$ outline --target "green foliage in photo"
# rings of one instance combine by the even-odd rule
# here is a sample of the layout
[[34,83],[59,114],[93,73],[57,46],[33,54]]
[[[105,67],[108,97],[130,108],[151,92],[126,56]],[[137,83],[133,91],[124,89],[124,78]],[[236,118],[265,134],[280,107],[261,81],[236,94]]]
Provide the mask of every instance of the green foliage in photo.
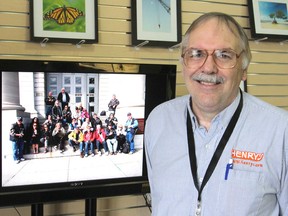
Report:
[[[43,0],[43,30],[47,31],[51,31],[72,32],[86,32],[86,19],[85,15],[86,13],[85,8],[85,4],[86,0]],[[83,16],[79,16],[76,18],[71,18],[74,22],[70,24],[70,23],[59,24],[56,20],[51,18],[47,19],[48,15],[47,14],[51,15],[50,14],[54,9],[59,8],[63,8],[59,10],[63,13],[64,13],[63,6],[75,8],[82,12],[83,12]],[[66,17],[62,13],[62,17]]]

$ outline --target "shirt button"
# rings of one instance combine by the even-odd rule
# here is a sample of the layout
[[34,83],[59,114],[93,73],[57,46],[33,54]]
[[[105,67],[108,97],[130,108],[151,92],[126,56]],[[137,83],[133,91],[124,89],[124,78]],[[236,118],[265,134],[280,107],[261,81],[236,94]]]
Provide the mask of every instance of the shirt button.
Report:
[[202,183],[203,179],[201,176],[198,180],[199,180],[199,183]]
[[209,143],[208,145],[207,143],[205,146],[206,149],[209,149],[210,147]]

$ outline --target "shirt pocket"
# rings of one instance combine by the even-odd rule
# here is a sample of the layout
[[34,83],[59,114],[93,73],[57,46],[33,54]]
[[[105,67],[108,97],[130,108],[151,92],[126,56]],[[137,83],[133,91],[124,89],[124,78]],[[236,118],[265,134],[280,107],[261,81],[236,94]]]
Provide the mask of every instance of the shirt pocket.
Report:
[[253,216],[257,215],[257,212],[262,201],[264,192],[263,177],[262,173],[253,171],[242,170],[232,169],[229,173],[228,179],[220,182],[219,188],[217,208],[218,215],[225,216],[238,215]]

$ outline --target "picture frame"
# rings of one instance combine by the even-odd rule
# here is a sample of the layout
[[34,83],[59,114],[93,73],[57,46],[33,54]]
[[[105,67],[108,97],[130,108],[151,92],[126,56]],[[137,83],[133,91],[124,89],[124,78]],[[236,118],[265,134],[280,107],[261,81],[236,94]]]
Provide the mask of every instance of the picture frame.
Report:
[[270,40],[288,40],[288,0],[248,0],[248,7],[250,19],[251,33],[252,38]]
[[79,44],[88,43],[98,43],[98,5],[97,1],[83,0],[72,1],[66,0],[30,0],[30,37],[32,41],[45,43],[50,42],[75,43]]
[[180,43],[182,38],[181,37],[181,1],[173,0],[167,0],[163,1],[157,0],[152,1],[142,0],[131,0],[132,20],[132,45],[138,46],[144,43],[147,46],[169,47],[174,46]]

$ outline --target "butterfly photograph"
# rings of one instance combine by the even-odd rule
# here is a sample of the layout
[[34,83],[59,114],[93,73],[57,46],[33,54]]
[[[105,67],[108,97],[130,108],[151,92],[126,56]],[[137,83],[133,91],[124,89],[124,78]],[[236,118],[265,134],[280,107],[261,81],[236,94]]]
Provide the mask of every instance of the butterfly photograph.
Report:
[[31,40],[38,41],[46,39],[46,41],[51,42],[78,42],[83,40],[87,43],[92,43],[97,42],[97,30],[98,32],[97,23],[97,1],[83,0],[32,0],[30,7],[31,13],[30,18],[32,26],[31,31]]
[[85,11],[85,0],[58,0],[60,1],[43,0],[43,30],[63,31],[68,32],[86,32]]
[[64,4],[62,7],[58,7],[45,13],[43,17],[44,20],[53,20],[57,22],[57,24],[61,25],[66,24],[70,24],[70,25],[74,24],[75,20],[80,17],[85,15],[84,14],[84,13],[78,9],[73,7],[66,7]]

